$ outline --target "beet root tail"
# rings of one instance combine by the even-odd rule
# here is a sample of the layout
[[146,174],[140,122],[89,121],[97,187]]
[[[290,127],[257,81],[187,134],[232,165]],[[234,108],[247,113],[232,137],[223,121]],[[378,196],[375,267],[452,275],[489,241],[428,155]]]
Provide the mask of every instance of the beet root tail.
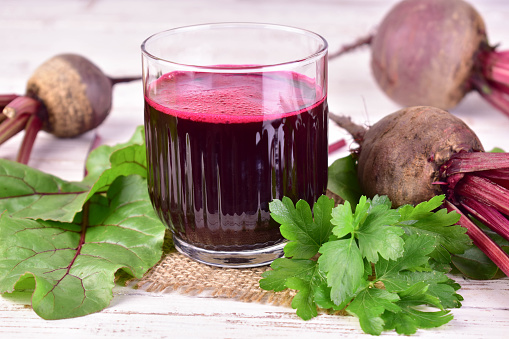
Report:
[[459,224],[467,229],[467,234],[472,240],[474,244],[494,262],[501,271],[509,277],[509,255],[504,251],[476,225],[468,218],[465,215],[461,210],[448,201],[445,202],[446,207],[449,212],[454,211],[460,214]]
[[329,118],[334,122],[340,127],[346,130],[354,139],[354,141],[361,145],[364,138],[364,135],[368,129],[364,127],[353,122],[350,117],[344,116],[340,116],[329,112]]

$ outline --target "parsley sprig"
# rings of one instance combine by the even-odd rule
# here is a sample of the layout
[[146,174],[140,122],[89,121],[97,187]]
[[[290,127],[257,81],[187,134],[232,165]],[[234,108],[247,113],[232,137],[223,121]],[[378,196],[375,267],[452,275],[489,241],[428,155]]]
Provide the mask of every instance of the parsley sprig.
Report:
[[452,255],[462,253],[471,243],[462,226],[455,225],[460,216],[439,208],[445,196],[437,196],[414,207],[409,205],[392,210],[390,200],[384,196],[377,196],[372,199],[361,197],[354,210],[349,202],[334,207],[334,201],[323,195],[313,206],[313,211],[305,201],[301,200],[295,204],[287,197],[270,203],[271,216],[280,224],[281,233],[288,241],[285,247],[285,258],[275,260],[260,282],[260,287],[267,290],[281,291],[288,288],[299,290],[291,303],[298,316],[305,320],[318,316],[318,308],[329,310],[343,310],[358,318],[363,331],[377,336],[386,330],[395,330],[401,334],[413,334],[420,328],[439,327],[454,318],[448,309],[461,306],[462,297],[455,292],[461,287],[446,275]]

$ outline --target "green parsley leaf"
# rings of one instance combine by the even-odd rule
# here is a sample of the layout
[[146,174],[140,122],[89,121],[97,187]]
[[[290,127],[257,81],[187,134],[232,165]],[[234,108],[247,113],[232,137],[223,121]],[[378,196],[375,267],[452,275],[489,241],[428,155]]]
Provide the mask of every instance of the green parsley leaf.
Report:
[[[281,258],[275,260],[271,265],[273,271],[267,271],[262,274],[263,279],[260,280],[260,287],[267,290],[281,291],[287,288],[295,289],[299,291],[292,301],[292,307],[297,309],[297,313],[302,319],[307,320],[317,315],[317,304],[325,305],[322,297],[320,300],[325,291],[329,292],[324,275],[319,269],[316,261],[301,259],[295,259]],[[332,305],[327,305],[328,309]],[[317,300],[314,296],[318,296]]]
[[310,279],[313,274],[317,263],[311,260],[297,259],[280,258],[273,261],[271,265],[272,270],[264,272],[261,277],[265,278],[260,280],[260,288],[268,290],[281,291],[287,288],[286,284],[286,280],[293,277]]
[[443,274],[444,276],[444,280],[435,283],[431,280],[424,280],[429,283],[428,293],[433,296],[439,299],[443,308],[458,308],[462,306],[461,301],[463,301],[463,297],[455,292],[461,287],[455,281],[449,278],[445,279],[446,275],[437,271],[437,275]]
[[384,279],[395,276],[402,270],[416,270],[420,267],[427,265],[429,260],[428,254],[434,249],[435,242],[433,238],[423,236],[413,235],[406,238],[404,245],[404,252],[403,256],[395,260],[389,260],[381,259],[375,266],[375,270],[377,278],[385,283]]
[[[287,232],[293,242],[305,244],[317,234],[330,234],[319,249],[320,256],[316,262],[309,259],[319,241],[313,243],[313,251],[309,250],[305,259],[290,258],[278,259],[271,265],[272,270],[264,273],[259,285],[263,288],[278,291],[288,288],[299,290],[292,304],[300,317],[307,320],[317,315],[317,307],[336,310],[346,307],[346,311],[358,318],[362,329],[367,333],[378,335],[383,331],[393,329],[402,334],[413,334],[420,328],[437,327],[453,319],[447,308],[461,306],[462,297],[456,293],[460,287],[442,271],[436,271],[437,248],[460,250],[462,245],[448,246],[456,237],[462,242],[465,232],[459,232],[452,224],[458,219],[454,213],[447,213],[442,210],[433,212],[440,204],[442,198],[436,198],[415,207],[405,207],[395,210],[387,197],[378,196],[371,200],[361,196],[353,212],[349,201],[332,209],[328,208],[317,212],[314,221],[310,209],[300,202],[294,209],[291,201],[276,202],[270,212],[276,215],[275,220],[285,223]],[[452,229],[432,231],[430,223],[436,223],[439,227]],[[441,260],[446,261],[447,257],[442,255]],[[427,310],[433,307],[439,311]]]
[[375,269],[377,280],[382,282],[387,290],[393,292],[401,292],[406,290],[417,283],[426,282],[429,295],[438,298],[443,306],[448,308],[461,306],[462,297],[454,292],[459,288],[459,285],[455,284],[442,272],[431,270],[428,265],[429,257],[428,255],[433,251],[435,244],[433,237],[429,237],[416,235],[412,235],[406,238],[404,255],[396,260],[381,260],[375,265]]
[[399,212],[391,209],[390,205],[387,205],[386,201],[381,199],[376,199],[371,202],[370,207],[364,220],[359,226],[355,234],[359,242],[359,247],[363,257],[374,264],[378,261],[379,255],[386,259],[394,259],[401,256],[403,251],[403,240],[401,236],[404,232],[401,227],[393,226],[399,219]]
[[304,320],[308,320],[312,318],[317,316],[317,307],[314,301],[313,292],[309,283],[310,282],[294,277],[287,279],[286,284],[288,288],[294,289],[299,291],[294,297],[291,304],[292,308],[296,309],[296,314]]
[[281,224],[280,230],[282,235],[290,241],[285,245],[284,252],[287,257],[292,257],[296,259],[308,259],[316,255],[321,245],[328,240],[331,234],[332,226],[330,222],[330,215],[334,205],[334,201],[325,196],[321,196],[314,205],[314,209],[315,216],[314,220],[309,204],[303,200],[299,200],[295,206],[288,197],[284,197],[282,201],[278,200],[273,201],[268,205],[274,220]]
[[401,311],[400,307],[395,303],[400,300],[399,295],[381,289],[369,288],[361,291],[349,305],[346,309],[347,312],[357,317],[364,332],[374,335],[380,335],[384,328],[385,323],[381,316],[386,310],[396,313]]
[[352,214],[352,210],[349,202],[345,200],[345,203],[336,207],[332,212],[332,216],[331,223],[335,226],[332,231],[335,236],[339,238],[342,238],[347,235],[354,232],[356,227],[356,223],[354,221],[354,215]]
[[403,247],[403,241],[400,236],[404,233],[402,228],[398,226],[391,226],[397,223],[400,217],[398,211],[391,209],[390,202],[387,198],[376,197],[372,200],[368,200],[364,197],[362,197],[356,207],[353,215],[348,201],[333,210],[331,223],[335,225],[333,232],[339,239],[351,233],[358,239],[358,246],[362,257],[375,264],[378,260],[379,255],[387,259],[396,258],[402,255]]
[[400,312],[385,312],[382,316],[385,323],[385,330],[395,329],[397,333],[407,335],[415,334],[418,328],[432,328],[442,326],[454,318],[449,311],[442,309],[438,311],[425,311],[420,308],[421,305],[433,305],[439,307],[440,303],[434,298],[428,294],[428,285],[424,282],[420,282],[411,286],[407,289],[399,293],[400,300],[397,303],[401,310]]
[[364,265],[361,253],[353,237],[352,238],[327,242],[320,249],[321,256],[317,259],[321,270],[327,273],[327,282],[331,289],[331,300],[337,305],[341,304],[351,299],[360,287],[365,283],[364,276]]
[[466,228],[456,224],[459,219],[459,214],[453,212],[448,213],[446,209],[441,209],[433,213],[433,211],[440,207],[445,197],[444,195],[434,197],[426,202],[421,203],[416,206],[406,205],[399,208],[401,216],[400,223],[408,234],[412,234],[427,235],[436,239],[435,248],[431,254],[430,252],[430,257],[440,263],[451,263],[451,258],[450,253],[457,254],[461,254],[470,246],[471,242],[470,238],[466,234]]

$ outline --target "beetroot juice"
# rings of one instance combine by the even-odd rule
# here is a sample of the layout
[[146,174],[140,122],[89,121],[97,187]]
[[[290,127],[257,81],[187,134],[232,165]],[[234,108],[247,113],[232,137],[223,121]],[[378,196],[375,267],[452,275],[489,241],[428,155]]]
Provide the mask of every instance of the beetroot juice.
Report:
[[328,110],[325,97],[310,78],[291,72],[251,73],[215,73],[175,71],[162,76],[150,86],[145,96],[145,116],[149,193],[155,209],[161,218],[172,230],[178,240],[200,248],[216,251],[239,251],[267,247],[283,241],[278,224],[271,220],[268,205],[272,200],[288,196],[295,202],[302,198],[312,205],[326,189],[327,181]]

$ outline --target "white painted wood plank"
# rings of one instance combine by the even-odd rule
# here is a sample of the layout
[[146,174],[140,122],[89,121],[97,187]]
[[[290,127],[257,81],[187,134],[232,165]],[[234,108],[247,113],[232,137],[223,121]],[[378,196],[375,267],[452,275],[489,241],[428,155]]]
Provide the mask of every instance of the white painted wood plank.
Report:
[[[362,332],[355,318],[321,314],[319,317],[306,322],[297,317],[291,308],[253,303],[247,303],[226,299],[183,295],[176,293],[155,293],[121,287],[115,289],[113,303],[102,312],[79,318],[54,321],[45,321],[36,316],[26,305],[29,301],[18,303],[2,298],[0,300],[0,335],[31,334],[44,334],[69,335],[83,337],[92,335],[113,337],[146,335],[150,337],[179,337],[187,335],[192,332],[194,337],[205,338],[215,338],[219,337],[238,338],[274,337],[289,338],[322,337],[348,335],[362,336]],[[509,279],[488,282],[474,281],[460,281],[463,288],[459,291],[465,298],[462,308],[452,310],[455,319],[448,324],[437,329],[429,330],[419,330],[415,337],[424,338],[447,338],[460,336],[466,338],[494,338],[506,333],[509,329],[507,300],[509,300]],[[383,336],[396,336],[396,333],[387,332]]]
[[[107,73],[114,76],[139,74],[141,68],[139,46],[144,38],[160,30],[189,24],[219,21],[263,21],[302,27],[321,33],[329,42],[332,50],[371,31],[378,21],[396,0],[317,0],[313,1],[271,0],[244,1],[240,0],[128,1],[0,0],[0,34],[2,49],[0,56],[0,93],[22,93],[27,79],[38,64],[56,53],[73,52],[85,54]],[[358,337],[364,337],[355,318],[322,315],[308,322],[301,321],[290,308],[240,302],[224,299],[180,295],[176,293],[152,293],[120,287],[115,289],[113,303],[102,312],[81,318],[52,321],[41,320],[28,306],[29,300],[16,301],[11,298],[0,298],[0,338],[53,337],[149,337],[153,338],[193,336],[207,338],[240,338],[273,337],[283,338]],[[505,336],[509,330],[509,279],[484,282],[466,280],[457,276],[462,287],[460,293],[465,299],[462,308],[453,310],[456,319],[436,330],[420,330],[416,336],[422,338],[492,338]],[[398,108],[378,88],[370,75],[368,50],[362,49],[330,63],[329,90],[329,104],[334,112],[351,115],[358,122],[373,122]],[[70,180],[81,180],[83,173],[84,160],[95,131],[65,142],[43,133],[38,139],[30,165]],[[105,143],[112,144],[127,140],[137,125],[142,124],[143,104],[140,83],[118,85],[115,89],[113,109],[109,117],[97,131]],[[497,146],[509,149],[509,119],[483,102],[477,94],[470,94],[453,112],[465,120],[478,134],[487,149]],[[509,15],[509,2],[502,0],[471,0],[485,18],[492,42],[501,42],[501,47],[509,47],[509,32],[506,19]],[[20,137],[0,146],[0,157],[14,158]],[[342,138],[345,133],[331,125],[331,141]],[[331,161],[343,154],[339,153],[331,156]],[[383,335],[396,337],[395,332]]]

